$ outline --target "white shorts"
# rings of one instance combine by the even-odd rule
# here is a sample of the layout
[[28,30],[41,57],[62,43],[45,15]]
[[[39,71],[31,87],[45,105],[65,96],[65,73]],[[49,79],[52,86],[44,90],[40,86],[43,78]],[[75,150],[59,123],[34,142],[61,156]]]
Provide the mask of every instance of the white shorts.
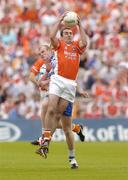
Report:
[[51,76],[51,78],[49,88],[49,94],[54,94],[73,103],[75,99],[76,91],[76,87],[77,85],[75,81],[73,80],[68,79],[58,75],[55,74]]

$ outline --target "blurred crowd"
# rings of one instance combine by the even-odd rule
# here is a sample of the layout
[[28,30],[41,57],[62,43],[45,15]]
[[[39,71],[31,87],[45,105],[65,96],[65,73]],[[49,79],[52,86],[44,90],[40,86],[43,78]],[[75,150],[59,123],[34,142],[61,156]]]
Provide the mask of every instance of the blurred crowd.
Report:
[[[128,0],[30,0],[0,0],[0,119],[23,117],[27,119],[38,119],[40,116],[41,101],[38,89],[29,81],[28,76],[31,67],[36,59],[35,55],[40,43],[49,43],[49,33],[57,19],[58,15],[62,14],[66,11],[73,11],[77,12],[81,19],[82,24],[86,32],[90,38],[90,47],[88,51],[84,53],[81,57],[80,67],[78,77],[78,82],[83,89],[88,91],[90,97],[86,99],[81,98],[78,93],[74,106],[73,117],[82,118],[96,118],[98,119],[106,117],[114,118],[121,117],[128,118]],[[75,38],[79,38],[79,33],[76,27],[74,28]]]

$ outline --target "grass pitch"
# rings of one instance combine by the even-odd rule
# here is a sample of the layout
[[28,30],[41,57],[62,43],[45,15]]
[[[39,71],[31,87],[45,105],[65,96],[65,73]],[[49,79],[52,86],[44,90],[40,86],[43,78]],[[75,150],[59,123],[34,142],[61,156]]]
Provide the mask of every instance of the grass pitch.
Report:
[[37,147],[33,146],[28,142],[17,142],[13,143],[0,143],[0,180],[128,180],[128,143],[110,142],[106,143],[88,143],[84,142],[84,143],[79,142],[75,143],[76,153],[76,158],[79,164],[79,169],[72,170],[69,165],[67,156],[68,154],[67,147],[65,142],[52,142],[50,146],[50,152],[47,159],[43,159],[38,155],[34,153]]

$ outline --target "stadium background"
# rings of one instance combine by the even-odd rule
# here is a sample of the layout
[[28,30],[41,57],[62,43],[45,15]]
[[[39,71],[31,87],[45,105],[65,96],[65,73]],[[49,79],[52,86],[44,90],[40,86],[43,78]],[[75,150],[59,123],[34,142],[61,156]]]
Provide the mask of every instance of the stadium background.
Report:
[[[81,123],[86,124],[87,128],[99,128],[104,128],[101,133],[102,138],[107,137],[109,126],[114,126],[116,135],[120,131],[123,137],[121,140],[115,136],[114,140],[128,141],[128,125],[127,121],[128,117],[128,75],[127,71],[128,67],[128,5],[127,0],[44,0],[1,0],[0,3],[0,141],[8,140],[9,134],[13,134],[14,129],[5,123],[11,123],[24,130],[28,122],[27,136],[32,135],[35,126],[39,126],[40,106],[40,99],[39,92],[29,80],[28,77],[29,71],[31,66],[37,58],[36,53],[40,43],[49,43],[49,33],[52,29],[53,24],[55,23],[58,15],[68,10],[77,12],[81,18],[83,27],[90,38],[90,48],[88,52],[82,55],[78,77],[78,81],[82,88],[87,90],[90,96],[89,99],[80,98],[78,93],[74,106],[73,115],[73,119],[77,119]],[[78,31],[74,27],[75,39],[79,37]],[[123,130],[118,131],[118,127],[121,126]],[[40,133],[39,128],[36,132]],[[88,131],[85,127],[85,133]],[[2,136],[6,137],[4,140]],[[107,141],[112,139],[106,139]]]

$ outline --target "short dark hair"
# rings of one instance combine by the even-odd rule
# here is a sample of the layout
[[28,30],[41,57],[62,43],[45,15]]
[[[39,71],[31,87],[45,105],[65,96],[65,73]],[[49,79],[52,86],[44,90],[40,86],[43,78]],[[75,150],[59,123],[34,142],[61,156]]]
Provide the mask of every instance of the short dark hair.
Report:
[[63,27],[60,31],[60,35],[62,38],[63,34],[63,31],[66,29],[71,30],[71,28],[69,27]]

